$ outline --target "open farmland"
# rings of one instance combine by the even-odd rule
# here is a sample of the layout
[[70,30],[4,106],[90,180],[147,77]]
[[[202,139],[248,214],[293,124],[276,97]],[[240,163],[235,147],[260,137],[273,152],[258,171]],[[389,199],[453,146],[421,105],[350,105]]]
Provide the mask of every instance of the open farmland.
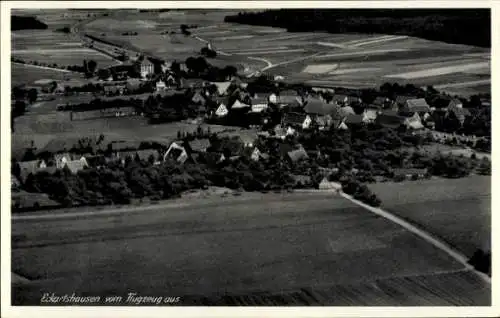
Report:
[[[157,292],[186,296],[186,303],[200,301],[197,295],[215,299],[227,295],[253,296],[256,305],[260,305],[258,293],[262,292],[287,296],[297,292],[297,304],[346,305],[486,305],[490,303],[490,287],[440,251],[394,224],[375,216],[344,199],[327,194],[255,194],[248,198],[230,199],[211,198],[188,202],[173,201],[166,207],[131,208],[130,213],[109,215],[103,210],[94,216],[82,217],[68,215],[55,221],[48,222],[43,219],[13,219],[13,272],[32,280],[27,284],[14,286],[15,299],[36,303],[39,291],[49,289],[58,293],[75,292],[99,293],[108,292],[120,294],[132,289],[140,294],[153,294]],[[295,304],[290,300],[282,300],[277,303]],[[460,292],[456,293],[457,282],[460,286]],[[425,288],[433,290],[432,296]]]
[[[285,29],[224,23],[223,16],[235,13],[233,11],[188,11],[157,13],[141,13],[135,12],[119,13],[112,19],[119,20],[126,17],[128,22],[124,24],[114,23],[109,20],[96,20],[83,28],[105,33],[110,39],[129,43],[135,47],[167,59],[185,60],[187,54],[197,54],[206,41],[210,41],[219,52],[219,56],[212,60],[216,65],[224,64],[216,62],[225,58],[227,63],[231,62],[244,66],[247,75],[259,70],[281,76],[290,81],[305,81],[313,85],[363,87],[376,87],[386,82],[413,83],[417,85],[453,85],[457,83],[464,83],[459,88],[449,89],[445,87],[447,91],[468,95],[490,91],[491,84],[487,81],[490,77],[489,50],[471,46],[450,44],[410,37],[376,34],[331,34],[320,32],[288,33]],[[198,25],[191,31],[196,38],[182,36],[179,31],[180,24]],[[134,26],[141,36],[122,36],[121,33]],[[175,35],[161,35],[165,32],[176,31]],[[483,81],[481,85],[476,85],[477,81]]]
[[32,83],[38,80],[46,79],[55,80],[55,81],[68,79],[75,78],[82,78],[82,75],[77,73],[71,72],[67,72],[63,70],[58,70],[38,67],[33,65],[24,65],[15,63],[11,63],[11,85],[16,85],[23,84]]
[[402,217],[418,225],[433,234],[440,237],[469,257],[479,248],[486,250],[491,249],[491,177],[474,176],[461,179],[440,179],[403,183],[383,183],[370,185],[370,187],[382,200],[384,209]]

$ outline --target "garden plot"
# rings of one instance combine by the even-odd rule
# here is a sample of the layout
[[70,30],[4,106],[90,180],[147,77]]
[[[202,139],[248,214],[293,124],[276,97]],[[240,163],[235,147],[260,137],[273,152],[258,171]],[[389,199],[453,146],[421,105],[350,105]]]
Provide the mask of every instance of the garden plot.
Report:
[[103,31],[122,32],[140,32],[146,30],[152,30],[156,28],[158,23],[154,21],[150,20],[132,19],[128,19],[120,20],[109,18],[102,18],[93,21],[85,25],[85,28],[91,30]]
[[82,75],[78,73],[67,72],[63,72],[58,70],[39,68],[34,66],[11,63],[11,85],[13,86],[21,84],[28,84],[41,79],[63,80],[65,79],[78,78],[76,79],[82,78]]
[[303,72],[305,73],[316,74],[323,74],[331,72],[337,68],[338,68],[338,64],[316,64],[312,65],[308,65],[308,66],[304,68]]

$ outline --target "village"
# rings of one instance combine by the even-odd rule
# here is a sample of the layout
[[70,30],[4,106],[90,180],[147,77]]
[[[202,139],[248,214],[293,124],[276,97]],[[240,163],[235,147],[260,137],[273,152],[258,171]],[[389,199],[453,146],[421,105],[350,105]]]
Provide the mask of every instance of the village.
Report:
[[[12,180],[13,190],[41,191],[34,181],[44,183],[43,179],[60,169],[77,176],[83,169],[102,169],[107,166],[120,165],[124,168],[130,160],[158,166],[164,163],[183,165],[209,164],[220,170],[244,160],[270,166],[280,163],[289,166],[291,180],[272,187],[273,180],[262,181],[258,186],[242,186],[248,190],[259,190],[304,188],[338,188],[340,183],[331,182],[361,172],[370,174],[369,178],[357,178],[365,182],[388,180],[415,180],[440,174],[416,159],[408,162],[409,152],[400,151],[401,162],[386,162],[389,166],[375,172],[372,163],[364,166],[362,162],[345,163],[323,144],[314,144],[311,139],[327,136],[347,139],[354,138],[365,139],[363,131],[382,132],[395,132],[407,146],[422,146],[433,143],[448,146],[458,146],[465,149],[458,157],[449,150],[450,160],[478,159],[475,150],[481,153],[487,152],[489,143],[484,118],[489,113],[490,101],[485,99],[461,99],[437,92],[432,87],[420,88],[410,85],[384,84],[379,91],[374,90],[364,91],[339,88],[314,87],[298,84],[286,84],[277,76],[262,75],[252,78],[240,77],[234,67],[228,66],[222,69],[210,65],[204,57],[188,58],[185,63],[175,61],[168,63],[141,56],[128,63],[105,69],[93,69],[89,77],[97,78],[92,82],[73,86],[71,82],[50,82],[20,88],[12,93],[24,97],[24,103],[34,94],[36,99],[49,99],[53,96],[89,96],[90,101],[76,104],[60,104],[56,111],[69,113],[71,122],[114,117],[147,117],[151,124],[166,124],[178,121],[188,121],[199,125],[197,132],[189,135],[179,130],[176,139],[168,144],[141,142],[106,142],[104,136],[85,137],[71,148],[66,146],[62,149],[27,149],[22,157],[14,159]],[[32,209],[44,208],[38,200],[13,200],[13,208]],[[228,126],[223,132],[212,133],[201,128],[201,124]],[[482,157],[481,172],[487,174],[488,158]],[[61,205],[53,200],[41,200],[49,202],[45,209]],[[142,191],[129,196],[141,197],[150,196]],[[91,200],[87,202],[112,203],[108,200]],[[198,188],[200,184],[193,184],[181,189]],[[81,205],[88,201],[76,200],[74,205]],[[381,203],[368,193],[371,202]],[[342,144],[332,145],[336,152]],[[243,188],[237,182],[232,188]],[[212,50],[209,45],[201,51]],[[229,186],[220,181],[218,186]],[[214,183],[210,180],[204,187]],[[169,198],[165,193],[160,198]],[[300,143],[307,140],[307,146]]]

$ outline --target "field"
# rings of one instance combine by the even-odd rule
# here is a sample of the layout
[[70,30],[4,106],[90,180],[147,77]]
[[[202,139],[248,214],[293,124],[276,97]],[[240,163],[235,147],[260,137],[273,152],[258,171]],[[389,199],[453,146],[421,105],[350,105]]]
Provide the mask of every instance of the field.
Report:
[[81,74],[76,73],[38,67],[30,65],[24,65],[13,63],[11,63],[11,85],[30,84],[38,80],[44,79],[59,80],[64,80],[74,78],[82,78]]
[[485,305],[489,303],[490,288],[445,254],[401,228],[358,207],[346,200],[327,194],[253,194],[248,198],[226,199],[214,198],[169,203],[167,207],[138,208],[125,214],[102,215],[92,217],[70,216],[56,220],[15,220],[12,228],[13,240],[12,262],[13,272],[31,280],[28,284],[14,286],[15,299],[36,303],[41,290],[50,290],[60,294],[68,292],[83,293],[110,293],[122,295],[131,290],[143,295],[156,293],[185,296],[187,304],[202,300],[196,295],[202,295],[214,301],[224,295],[242,295],[259,305],[259,292],[284,295],[277,303],[293,303],[285,298],[297,293],[295,301],[309,306],[318,302],[322,305]]
[[[320,32],[308,33],[289,33],[282,29],[223,23],[223,17],[234,12],[221,10],[216,12],[183,11],[160,13],[149,13],[127,12],[105,20],[98,19],[83,27],[89,31],[100,33],[110,40],[128,44],[166,59],[184,60],[188,54],[196,54],[207,40],[219,51],[219,56],[211,61],[225,60],[225,63],[233,62],[242,65],[248,75],[261,71],[283,76],[289,81],[305,81],[314,85],[361,87],[375,87],[385,82],[413,83],[417,85],[444,85],[443,90],[466,95],[490,91],[490,52],[486,49],[463,45],[457,45],[425,40],[411,37],[374,34],[329,34]],[[186,37],[178,33],[180,24],[195,24],[199,27],[190,30],[195,37]],[[141,36],[121,36],[130,29],[135,29]],[[462,87],[451,89],[445,86],[460,83]],[[163,35],[165,31],[177,31],[176,35]],[[117,23],[126,18],[128,23]]]
[[479,176],[474,176],[467,178],[450,180],[446,179],[436,179],[425,181],[402,183],[383,183],[370,185],[370,187],[382,200],[384,209],[389,211],[421,226],[454,246],[467,256],[471,256],[478,247],[487,250],[491,248],[491,177]]

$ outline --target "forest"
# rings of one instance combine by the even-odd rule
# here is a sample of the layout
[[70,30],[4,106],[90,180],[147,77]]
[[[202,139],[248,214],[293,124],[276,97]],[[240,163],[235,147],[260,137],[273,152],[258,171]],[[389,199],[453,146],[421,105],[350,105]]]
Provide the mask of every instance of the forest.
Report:
[[47,29],[48,27],[46,24],[36,19],[35,17],[21,16],[12,15],[11,18],[11,31],[23,30],[30,29]]
[[236,15],[224,17],[226,22],[285,28],[290,32],[302,32],[325,31],[331,33],[356,33],[402,35],[412,36],[442,42],[471,45],[482,47],[491,47],[490,9],[383,9],[379,10],[367,9],[282,9],[280,10],[269,10],[261,12],[241,12]]

